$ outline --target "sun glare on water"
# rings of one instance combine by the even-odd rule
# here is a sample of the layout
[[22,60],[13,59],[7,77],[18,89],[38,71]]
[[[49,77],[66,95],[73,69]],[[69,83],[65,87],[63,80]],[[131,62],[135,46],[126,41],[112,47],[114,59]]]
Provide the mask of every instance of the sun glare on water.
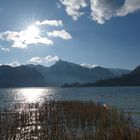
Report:
[[24,98],[26,102],[30,102],[31,103],[32,102],[33,103],[37,102],[44,93],[44,89],[28,88],[30,89],[26,88],[28,89],[22,89],[20,92]]

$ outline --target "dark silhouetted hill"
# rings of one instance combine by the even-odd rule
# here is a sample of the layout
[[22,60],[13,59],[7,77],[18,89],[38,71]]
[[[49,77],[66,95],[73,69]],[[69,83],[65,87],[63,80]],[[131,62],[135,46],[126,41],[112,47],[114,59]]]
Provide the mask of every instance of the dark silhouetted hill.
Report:
[[44,79],[43,77],[36,69],[25,66],[12,67],[10,66],[2,65],[4,66],[0,66],[0,87],[23,87],[36,86],[40,86],[44,85]]

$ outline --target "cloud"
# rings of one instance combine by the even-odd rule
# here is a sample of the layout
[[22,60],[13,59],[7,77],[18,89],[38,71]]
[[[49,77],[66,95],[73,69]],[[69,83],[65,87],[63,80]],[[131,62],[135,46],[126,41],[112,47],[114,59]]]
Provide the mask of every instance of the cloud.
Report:
[[77,19],[85,13],[80,11],[82,10],[80,9],[87,7],[87,5],[86,0],[60,0],[60,1],[65,7],[65,11],[66,11],[68,15],[72,17],[74,21],[79,20]]
[[8,65],[12,67],[16,67],[22,65],[16,60],[10,63],[4,64],[7,65]]
[[44,58],[43,58],[46,63],[51,62],[55,62],[59,60],[59,57],[57,56],[53,56],[49,55],[47,56]]
[[56,6],[60,9],[62,5],[58,2],[56,2]]
[[7,52],[10,52],[10,49],[8,48],[4,48],[4,47],[0,45],[0,50]]
[[55,30],[51,32],[49,32],[47,33],[49,37],[59,37],[65,40],[73,39],[72,38],[72,37],[69,33],[64,30],[59,31]]
[[133,13],[139,10],[140,10],[140,0],[125,0],[123,4],[121,5],[117,3],[117,0],[58,0],[65,6],[65,10],[69,16],[71,16],[75,21],[79,19],[78,18],[84,14],[84,13],[80,11],[87,6],[89,2],[89,7],[91,11],[89,14],[91,15],[91,19],[94,21],[95,21],[100,24],[104,24],[108,19],[109,21],[112,17],[116,17],[125,16],[129,14]]
[[120,7],[117,11],[117,14],[115,15],[120,16],[125,16],[131,13],[133,13],[139,10],[140,10],[140,0],[125,0],[124,5]]
[[[55,43],[52,40],[47,37],[44,31],[42,32],[39,28],[38,26],[46,25],[53,26],[63,26],[63,24],[62,20],[45,20],[41,22],[40,21],[36,21],[33,25],[29,26],[26,30],[18,31],[20,32],[14,31],[9,31],[1,32],[0,35],[0,40],[1,40],[12,43],[11,46],[11,47],[16,48],[24,49],[29,47],[33,45],[41,44],[46,45],[52,45]],[[68,40],[72,38],[72,36],[67,32],[63,29],[64,30],[58,31],[47,32],[48,36],[51,37],[59,37],[63,39]],[[6,49],[5,50],[6,52]],[[8,52],[8,49],[7,50]]]
[[9,48],[3,48],[2,46],[1,50],[7,52],[11,51],[10,50]]
[[96,65],[86,64],[88,63],[84,63],[82,64],[81,65],[81,66],[87,68],[91,68],[89,69],[97,67],[99,65],[94,64]]
[[40,57],[34,57],[30,59],[29,62],[35,64],[39,64],[43,63],[44,60]]
[[7,52],[11,51],[10,50],[9,48],[4,48],[4,47],[0,45],[0,50]]
[[109,20],[113,15],[114,17],[117,7],[115,0],[90,0],[91,12],[91,16],[92,20],[96,21],[100,24],[102,24],[107,20]]
[[9,42],[12,42],[12,47],[15,48],[22,48],[20,49],[28,48],[30,44],[31,45],[36,44],[52,45],[53,45],[53,41],[45,37],[39,36],[41,35],[34,34],[31,32],[28,31],[30,30],[24,30],[26,31],[15,32],[11,31],[7,31],[2,33],[0,33],[0,38]]
[[90,0],[91,9],[92,13],[91,11],[91,16],[94,21],[96,21],[101,24],[105,23],[105,21],[111,19],[112,17],[116,17],[125,16],[129,14],[133,13],[139,10],[140,10],[140,0],[125,0],[123,5],[119,5],[117,4],[117,0]]
[[35,64],[49,63],[53,63],[59,60],[59,58],[60,57],[56,56],[49,55],[45,57],[41,57],[35,56],[37,57],[32,57],[29,61],[30,63]]
[[0,66],[5,65],[11,66],[12,67],[16,67],[22,65],[16,60],[14,60],[10,63],[0,64]]
[[39,26],[43,25],[56,26],[63,26],[63,21],[61,20],[49,20],[39,21],[39,20],[34,23]]

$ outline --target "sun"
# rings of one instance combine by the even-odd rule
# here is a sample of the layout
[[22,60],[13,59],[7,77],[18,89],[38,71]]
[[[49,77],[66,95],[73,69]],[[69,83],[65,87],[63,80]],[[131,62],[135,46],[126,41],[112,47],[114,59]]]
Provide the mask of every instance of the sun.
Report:
[[27,36],[31,38],[34,38],[39,36],[40,32],[39,28],[35,27],[37,26],[32,25],[26,28],[28,29],[25,31]]
[[33,25],[29,25],[31,26],[28,26],[26,30],[20,32],[20,39],[19,43],[20,41],[23,42],[25,44],[33,44],[37,43],[38,39],[40,39],[40,32],[39,28]]

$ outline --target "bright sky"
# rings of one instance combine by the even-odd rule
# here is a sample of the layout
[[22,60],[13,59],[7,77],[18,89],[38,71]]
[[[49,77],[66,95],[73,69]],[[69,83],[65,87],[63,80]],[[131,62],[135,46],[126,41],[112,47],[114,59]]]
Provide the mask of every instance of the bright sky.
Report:
[[140,0],[0,0],[0,64],[7,64],[15,66],[21,64],[33,63],[34,64],[42,64],[48,66],[52,64],[60,58],[64,60],[86,65],[91,67],[97,65],[105,67],[123,68],[127,68],[132,69],[140,64]]

